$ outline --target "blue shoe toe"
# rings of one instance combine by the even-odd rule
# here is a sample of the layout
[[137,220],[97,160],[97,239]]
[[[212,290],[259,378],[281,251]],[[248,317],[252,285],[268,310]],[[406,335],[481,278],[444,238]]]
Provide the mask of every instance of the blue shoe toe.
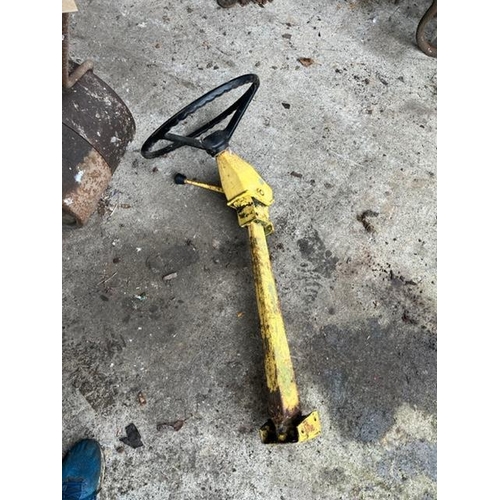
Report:
[[91,500],[95,499],[100,486],[102,467],[102,454],[100,446],[98,442],[92,439],[85,439],[78,442],[69,450],[64,458],[62,466],[62,478],[63,500]]

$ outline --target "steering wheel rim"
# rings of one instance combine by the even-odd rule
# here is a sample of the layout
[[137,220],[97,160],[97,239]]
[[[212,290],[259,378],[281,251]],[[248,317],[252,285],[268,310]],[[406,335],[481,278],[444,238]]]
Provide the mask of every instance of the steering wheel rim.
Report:
[[[213,89],[186,106],[170,118],[154,131],[143,144],[141,151],[143,157],[150,159],[166,155],[178,148],[187,145],[204,150],[213,155],[227,148],[229,141],[260,84],[258,76],[254,74],[245,74],[231,80]],[[249,83],[250,87],[230,106],[216,117],[184,136],[168,133],[171,129],[201,108],[230,91]],[[217,130],[203,139],[198,139],[199,136],[221,122],[233,113],[233,115],[227,126],[221,130]],[[170,141],[171,144],[154,150],[158,142],[164,140]]]

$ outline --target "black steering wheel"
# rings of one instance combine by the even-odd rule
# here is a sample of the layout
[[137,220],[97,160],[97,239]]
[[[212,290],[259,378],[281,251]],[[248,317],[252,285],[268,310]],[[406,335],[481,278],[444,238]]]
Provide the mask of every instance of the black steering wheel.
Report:
[[[246,74],[231,80],[210,91],[181,110],[160,126],[144,143],[141,149],[142,156],[149,159],[165,155],[178,148],[186,145],[203,149],[213,156],[227,148],[229,141],[260,84],[258,76],[254,74]],[[171,129],[201,108],[228,92],[246,84],[251,84],[247,91],[230,106],[216,117],[185,136],[168,133]],[[196,139],[202,134],[211,129],[233,113],[234,114],[226,127],[215,131],[202,139]],[[158,141],[171,141],[169,145],[155,149]]]

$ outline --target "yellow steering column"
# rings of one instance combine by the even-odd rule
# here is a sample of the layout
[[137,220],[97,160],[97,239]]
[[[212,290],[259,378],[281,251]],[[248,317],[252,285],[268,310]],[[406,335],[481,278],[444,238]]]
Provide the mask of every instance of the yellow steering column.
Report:
[[261,438],[264,443],[281,443],[306,441],[317,436],[321,429],[318,412],[314,411],[305,417],[301,413],[299,398],[291,357],[269,254],[266,237],[275,231],[269,217],[269,207],[274,201],[271,187],[264,181],[251,165],[229,150],[225,150],[215,156],[219,172],[223,191],[227,199],[227,204],[236,210],[240,227],[248,227],[258,309],[264,353],[264,363],[267,387],[269,394],[269,407],[270,419],[260,429]]

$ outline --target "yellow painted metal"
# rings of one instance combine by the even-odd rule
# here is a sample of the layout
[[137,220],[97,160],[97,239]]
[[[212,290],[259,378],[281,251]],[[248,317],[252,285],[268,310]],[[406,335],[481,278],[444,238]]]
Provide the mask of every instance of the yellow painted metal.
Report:
[[184,183],[205,189],[220,193],[224,193],[224,191],[222,187],[210,184],[200,182],[192,180],[186,179],[185,178]]
[[265,443],[285,443],[306,441],[320,435],[321,427],[318,412],[314,411],[303,417],[300,407],[299,395],[295,379],[294,371],[267,244],[267,237],[274,229],[269,217],[269,207],[274,201],[271,187],[264,181],[251,165],[228,149],[216,155],[222,187],[185,179],[182,182],[225,194],[228,206],[236,210],[240,226],[248,229],[258,310],[263,344],[266,382],[269,396],[269,408],[270,418],[260,429],[261,440]]
[[274,201],[271,187],[264,181],[251,165],[230,150],[225,150],[217,155],[216,159],[222,186],[228,201],[229,206],[236,207],[241,203],[246,202],[248,197],[253,198],[265,206],[270,206]]
[[261,440],[266,443],[302,442],[315,437],[320,433],[321,427],[318,413],[315,411],[305,417],[301,414],[299,398],[286,332],[271,264],[266,238],[274,229],[269,217],[269,207],[274,201],[272,189],[260,176],[251,165],[230,150],[225,150],[216,156],[223,191],[226,197],[228,205],[237,211],[239,226],[248,228],[258,309],[263,343],[266,381],[269,394],[269,405],[270,419],[261,429]]
[[284,324],[273,274],[263,225],[255,221],[248,225],[258,309],[265,355],[264,362],[267,385],[270,395],[270,408],[271,418],[277,417],[292,418],[300,412],[298,392]]
[[298,442],[303,442],[314,438],[318,436],[321,432],[321,425],[319,417],[319,413],[315,410],[306,417],[297,425],[298,435]]

